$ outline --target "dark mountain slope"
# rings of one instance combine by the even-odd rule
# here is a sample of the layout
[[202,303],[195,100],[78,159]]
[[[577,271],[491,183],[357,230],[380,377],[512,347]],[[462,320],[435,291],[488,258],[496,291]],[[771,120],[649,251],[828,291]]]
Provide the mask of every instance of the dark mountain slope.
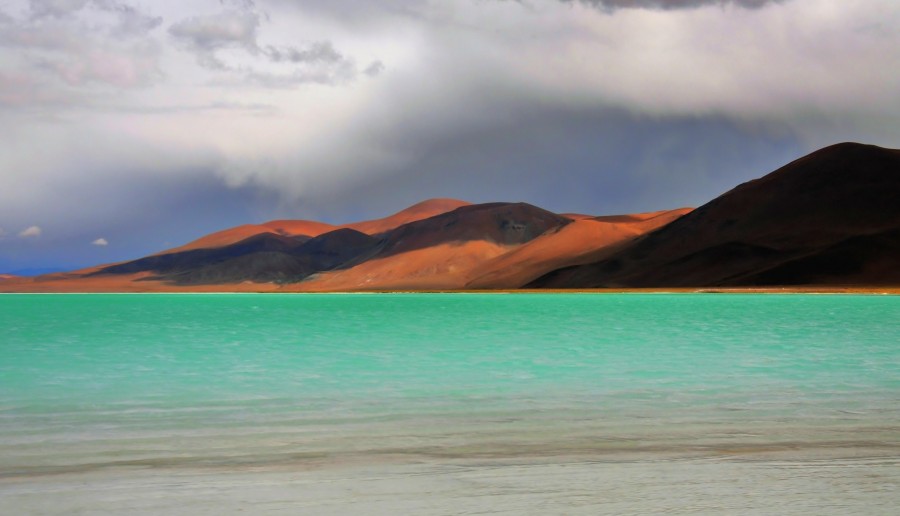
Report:
[[199,249],[152,256],[104,268],[91,275],[116,274],[131,274],[141,272],[151,272],[150,280],[166,280],[181,284],[206,284],[233,283],[243,281],[268,282],[289,282],[298,281],[314,273],[334,268],[364,252],[374,249],[381,240],[351,229],[338,229],[310,239],[283,236],[272,233],[258,234],[234,244],[212,249]]
[[469,205],[426,219],[413,221],[375,237],[350,228],[337,229],[312,238],[285,236],[268,232],[257,234],[233,244],[207,249],[194,249],[151,256],[102,268],[90,276],[144,273],[149,272],[148,280],[163,280],[183,285],[222,284],[246,281],[287,283],[300,281],[315,273],[351,267],[372,258],[382,258],[404,252],[452,242],[483,240],[503,245],[524,243],[549,230],[570,223],[569,219],[524,203],[493,203],[480,205]]
[[400,226],[387,234],[379,254],[384,256],[432,246],[441,243],[481,240],[503,245],[524,244],[549,230],[562,227],[572,220],[526,203],[487,203],[461,207],[446,213]]
[[530,287],[576,288],[605,287],[657,287],[874,284],[897,284],[900,256],[897,252],[897,232],[900,228],[900,151],[852,143],[844,143],[822,149],[795,161],[762,178],[743,184],[666,226],[610,252],[597,262],[586,265],[556,270],[531,283]]

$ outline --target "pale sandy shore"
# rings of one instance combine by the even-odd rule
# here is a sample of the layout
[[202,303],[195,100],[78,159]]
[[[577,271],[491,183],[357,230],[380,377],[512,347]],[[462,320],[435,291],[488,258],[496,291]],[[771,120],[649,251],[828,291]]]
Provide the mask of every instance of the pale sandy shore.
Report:
[[838,457],[805,457],[789,452],[723,457],[636,457],[597,459],[576,458],[481,460],[435,460],[384,457],[377,463],[361,461],[329,466],[288,467],[262,470],[176,470],[142,468],[25,479],[0,479],[0,495],[7,514],[82,515],[118,514],[141,515],[228,515],[233,514],[398,515],[502,514],[507,515],[684,514],[893,515],[900,501],[900,457],[869,455],[864,449]]
[[538,289],[443,289],[439,288],[343,289],[311,289],[306,283],[285,284],[244,282],[234,284],[196,285],[186,286],[144,279],[137,275],[128,278],[110,277],[66,278],[53,277],[17,278],[0,280],[0,293],[220,293],[468,293],[491,294],[548,294],[553,293],[574,294],[666,293],[767,294],[851,294],[900,295],[900,285],[851,285],[841,286],[825,285],[746,287],[694,287],[672,288],[665,287],[631,288]]

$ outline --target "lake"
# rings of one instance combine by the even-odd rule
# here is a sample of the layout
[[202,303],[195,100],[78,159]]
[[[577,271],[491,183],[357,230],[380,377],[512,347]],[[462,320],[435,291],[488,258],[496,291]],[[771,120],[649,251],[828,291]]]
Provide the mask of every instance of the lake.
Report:
[[900,502],[900,296],[729,294],[0,294],[0,498],[8,514],[219,514],[268,512],[290,514],[620,514],[628,513],[893,514]]

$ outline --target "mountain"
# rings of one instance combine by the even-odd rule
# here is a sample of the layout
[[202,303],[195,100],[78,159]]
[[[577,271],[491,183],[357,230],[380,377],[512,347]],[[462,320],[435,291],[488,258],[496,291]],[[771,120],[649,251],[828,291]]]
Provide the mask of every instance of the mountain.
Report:
[[556,269],[527,285],[538,288],[749,286],[800,285],[900,285],[900,151],[853,143],[845,143],[827,147],[795,161],[761,178],[741,185],[669,224],[632,242],[606,249],[590,263]]
[[511,289],[520,287],[555,269],[592,262],[596,254],[611,246],[634,238],[665,225],[691,211],[688,207],[682,209],[624,216],[594,217],[583,216],[557,231],[548,232],[513,250],[478,264],[470,273],[470,278],[464,287],[471,289]]
[[739,186],[695,210],[687,208],[626,215],[557,214],[526,203],[471,203],[450,199],[430,199],[381,219],[338,225],[306,220],[281,220],[235,227],[204,236],[187,244],[138,259],[69,272],[29,277],[0,277],[0,291],[282,291],[431,290],[543,288],[663,288],[791,286],[841,287],[900,286],[900,151],[846,142],[816,151],[765,176]]
[[375,289],[460,289],[465,287],[470,271],[485,261],[514,249],[546,233],[556,231],[572,222],[570,219],[525,203],[489,203],[462,207],[447,213],[403,225],[385,234],[383,240],[376,249],[337,270],[323,273],[298,286],[299,289],[321,291]]
[[258,224],[248,224],[222,230],[202,237],[182,246],[164,251],[158,254],[166,254],[198,249],[221,247],[234,244],[258,234],[273,233],[288,237],[314,237],[338,229],[347,228],[371,235],[381,233],[395,228],[403,224],[435,216],[469,204],[460,200],[444,198],[436,198],[423,201],[384,218],[337,226],[321,222],[306,220],[276,220]]
[[[258,283],[297,283],[317,273],[332,271],[348,271],[338,278],[318,278],[319,285],[338,282],[347,286],[343,289],[371,287],[395,287],[395,283],[380,281],[373,283],[370,268],[359,268],[363,263],[378,264],[388,261],[392,270],[403,271],[390,277],[394,280],[406,281],[410,276],[422,277],[422,270],[410,270],[410,255],[450,246],[459,251],[476,246],[492,246],[501,251],[531,240],[551,229],[570,223],[569,219],[524,203],[491,203],[478,205],[464,205],[449,212],[406,223],[376,235],[370,235],[351,228],[355,226],[377,231],[403,218],[412,218],[421,213],[422,204],[401,212],[401,216],[358,225],[350,225],[310,238],[304,235],[290,236],[268,232],[255,234],[238,242],[217,247],[172,251],[93,270],[85,276],[92,277],[143,274],[141,281],[163,281],[179,285],[229,284],[246,281]],[[315,284],[302,286],[314,289],[321,288]],[[470,257],[461,260],[474,265]]]

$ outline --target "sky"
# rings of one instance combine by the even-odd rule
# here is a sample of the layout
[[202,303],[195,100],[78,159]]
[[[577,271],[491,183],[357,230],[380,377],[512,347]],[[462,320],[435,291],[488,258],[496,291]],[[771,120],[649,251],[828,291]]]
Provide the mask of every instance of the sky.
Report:
[[887,0],[6,0],[0,3],[0,272],[67,269],[143,256],[234,225],[284,218],[312,219],[338,223],[381,217],[429,197],[454,197],[472,202],[524,201],[558,212],[617,214],[698,205],[822,146],[847,140],[900,148],[900,1]]

